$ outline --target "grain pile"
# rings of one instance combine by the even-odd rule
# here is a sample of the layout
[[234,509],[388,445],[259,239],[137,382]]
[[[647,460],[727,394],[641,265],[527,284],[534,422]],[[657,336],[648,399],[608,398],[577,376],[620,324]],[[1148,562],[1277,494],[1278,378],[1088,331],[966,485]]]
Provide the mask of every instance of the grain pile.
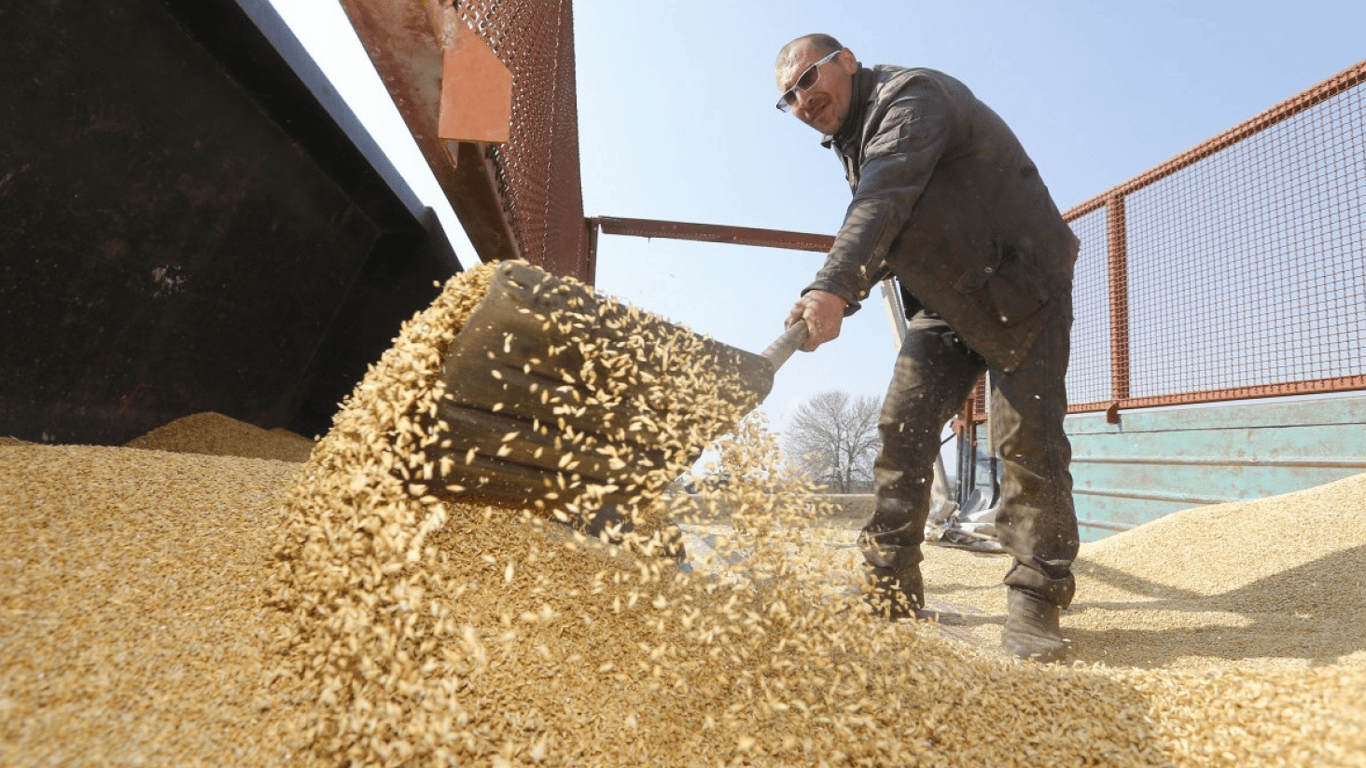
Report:
[[285,629],[285,617],[265,605],[270,573],[265,566],[286,493],[300,466],[281,462],[90,446],[0,445],[0,766],[107,766],[134,765],[264,766],[308,763],[309,752],[291,746],[295,682],[272,679],[271,639]]
[[266,430],[213,412],[205,412],[184,417],[168,423],[126,443],[126,447],[221,456],[232,456],[302,462],[308,459],[314,446],[314,441],[283,429]]
[[[1091,647],[1087,656],[1106,663],[1139,666],[1197,667],[1212,659],[1235,661],[1245,668],[1306,668],[1328,665],[1366,666],[1366,492],[1366,475],[1360,475],[1266,501],[1233,503],[1181,512],[1147,525],[1141,536],[1125,534],[1101,541],[1089,548],[1078,570],[1090,591],[1087,609],[1078,614],[1079,642]],[[1105,637],[1123,624],[1121,614],[1130,605],[1154,612],[1151,622],[1119,630],[1134,637],[1107,653]],[[1141,649],[1159,637],[1171,655],[1159,660]]]
[[[1083,545],[1075,567],[1078,599],[1063,615],[1063,630],[1072,643],[1069,659],[1114,666],[1170,669],[1233,665],[1243,669],[1305,669],[1318,666],[1366,667],[1366,518],[1366,473],[1274,498],[1201,507],[1174,513],[1137,529]],[[930,602],[970,608],[969,626],[984,644],[997,643],[1006,596],[998,583],[1008,563],[1002,556],[928,546],[923,567]],[[834,572],[852,571],[862,559],[854,545],[856,532],[847,525],[810,530],[803,550],[794,557],[821,560]]]
[[[1225,657],[1168,669],[1150,648],[1147,664],[1050,667],[1021,663],[919,624],[886,625],[867,616],[850,594],[849,542],[815,525],[825,514],[809,486],[785,475],[762,423],[749,422],[720,450],[732,482],[702,497],[704,520],[729,520],[710,561],[688,573],[636,549],[615,548],[573,534],[537,509],[517,513],[416,494],[397,468],[412,453],[392,449],[423,397],[445,332],[434,320],[455,323],[480,277],[479,271],[452,281],[434,307],[413,320],[359,388],[308,462],[301,465],[113,449],[0,447],[0,503],[12,510],[1,540],[0,764],[52,764],[595,765],[1070,765],[1145,766],[1366,765],[1366,669],[1350,662],[1366,640],[1347,640],[1302,669],[1251,667]],[[1161,632],[1144,633],[1153,605],[1127,596],[1149,588],[1173,612],[1189,597],[1253,594],[1279,574],[1360,556],[1366,540],[1307,550],[1226,581],[1196,587],[1157,558],[1183,531],[1178,522],[1085,548],[1078,607],[1064,618],[1065,633],[1104,613],[1104,624],[1085,631],[1079,652],[1115,643],[1154,646]],[[1002,559],[932,548],[927,563],[927,592],[977,609],[968,632],[999,634]],[[1190,560],[1247,559],[1243,542],[1268,541],[1278,532],[1256,528],[1271,502],[1223,520],[1246,534],[1203,550],[1192,536]],[[1338,500],[1344,519],[1363,516],[1357,484]],[[1315,616],[1361,597],[1331,593]],[[681,515],[691,500],[665,496],[661,503]],[[187,734],[153,751],[174,725]],[[175,583],[155,563],[178,565]],[[1099,592],[1106,580],[1129,592]],[[148,494],[161,477],[167,495]]]

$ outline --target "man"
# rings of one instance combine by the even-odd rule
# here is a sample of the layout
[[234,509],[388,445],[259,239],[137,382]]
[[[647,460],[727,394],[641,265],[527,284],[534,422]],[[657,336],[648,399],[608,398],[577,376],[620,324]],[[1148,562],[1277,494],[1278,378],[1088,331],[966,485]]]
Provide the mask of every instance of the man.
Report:
[[1071,567],[1080,543],[1071,495],[1070,444],[1064,432],[1073,264],[1079,247],[1035,167],[1007,125],[960,82],[938,71],[879,65],[867,69],[833,37],[817,33],[794,40],[781,50],[774,70],[782,108],[819,132],[842,162],[854,196],[826,262],[785,320],[808,324],[807,352],[838,336],[842,318],[857,310],[873,285],[889,275],[898,279],[910,324],[885,399],[879,427],[884,447],[875,463],[875,510],[859,537],[875,605],[891,618],[926,615],[919,563],[941,428],[961,407],[983,373],[990,373],[989,423],[992,444],[1003,462],[1002,499],[995,522],[1001,544],[1015,561],[1006,576],[1008,608],[1001,646],[1018,657],[1055,662],[1067,654],[1058,619],[1075,592]]

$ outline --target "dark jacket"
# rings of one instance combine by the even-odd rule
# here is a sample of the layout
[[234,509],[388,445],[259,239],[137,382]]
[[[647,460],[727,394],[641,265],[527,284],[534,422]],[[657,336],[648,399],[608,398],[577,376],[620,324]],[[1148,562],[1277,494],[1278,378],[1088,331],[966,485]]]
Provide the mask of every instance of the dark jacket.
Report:
[[825,264],[807,290],[822,289],[851,302],[845,313],[853,313],[875,283],[892,273],[922,307],[941,316],[970,347],[993,365],[1012,372],[1028,353],[1050,311],[1070,311],[1070,288],[1079,242],[1063,220],[1037,170],[1008,126],[959,81],[938,71],[879,65],[856,73],[849,117],[836,135],[824,138],[842,160],[854,197]]

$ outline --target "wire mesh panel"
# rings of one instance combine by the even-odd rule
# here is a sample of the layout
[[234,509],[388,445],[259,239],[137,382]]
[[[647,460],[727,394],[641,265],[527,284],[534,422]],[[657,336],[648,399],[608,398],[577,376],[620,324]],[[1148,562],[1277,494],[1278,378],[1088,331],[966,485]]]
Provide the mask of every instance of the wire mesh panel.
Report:
[[[1077,315],[1068,385],[1073,410],[1096,410],[1111,402],[1132,406],[1366,388],[1366,360],[1362,340],[1366,325],[1366,225],[1366,66],[1365,62],[1106,195],[1106,206],[1084,205],[1067,217],[1083,243],[1077,269]],[[1109,312],[1097,305],[1095,268],[1109,263]],[[1111,329],[1102,331],[1101,315],[1107,317]],[[1103,248],[1109,259],[1094,257]]]
[[[1362,90],[1358,89],[1312,109],[1128,196],[1127,205],[1130,328],[1131,396],[1148,397],[1170,393],[1266,385],[1362,373],[1362,302],[1366,283],[1361,212],[1366,205],[1366,185],[1363,181]],[[1346,163],[1355,163],[1357,174],[1341,172]]]
[[1074,323],[1072,328],[1070,363],[1066,380],[1069,403],[1077,404],[1107,402],[1112,399],[1112,371],[1110,353],[1111,328],[1106,216],[1107,209],[1102,207],[1070,221],[1071,227],[1081,242],[1074,273],[1073,298]]
[[580,179],[572,6],[571,0],[464,0],[457,5],[460,18],[473,29],[513,74],[511,134],[507,143],[489,150],[510,224],[526,258],[559,274],[590,275]]

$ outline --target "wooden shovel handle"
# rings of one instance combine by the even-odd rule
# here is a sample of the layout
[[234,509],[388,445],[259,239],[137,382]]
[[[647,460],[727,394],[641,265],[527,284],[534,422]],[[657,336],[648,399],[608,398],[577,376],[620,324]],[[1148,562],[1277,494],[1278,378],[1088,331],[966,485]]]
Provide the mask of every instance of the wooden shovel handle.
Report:
[[772,364],[775,372],[789,359],[791,355],[807,341],[808,331],[805,321],[799,321],[791,326],[760,354]]

